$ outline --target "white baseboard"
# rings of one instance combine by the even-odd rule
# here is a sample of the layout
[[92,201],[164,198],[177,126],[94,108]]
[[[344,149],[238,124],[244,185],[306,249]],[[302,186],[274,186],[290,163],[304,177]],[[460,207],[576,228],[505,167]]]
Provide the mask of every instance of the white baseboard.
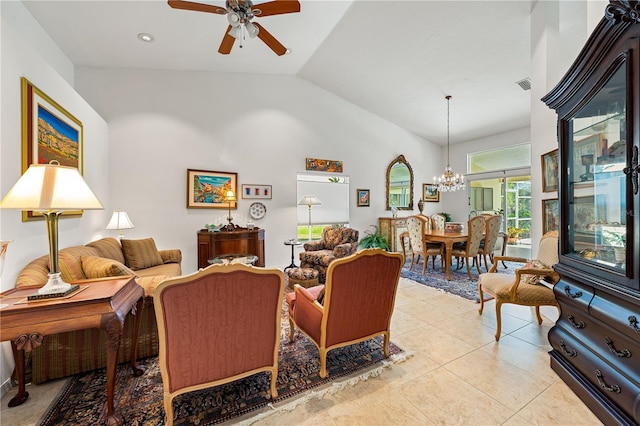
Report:
[[5,394],[12,388],[11,379],[12,378],[8,378],[5,382],[4,381],[0,387],[0,398],[4,397]]

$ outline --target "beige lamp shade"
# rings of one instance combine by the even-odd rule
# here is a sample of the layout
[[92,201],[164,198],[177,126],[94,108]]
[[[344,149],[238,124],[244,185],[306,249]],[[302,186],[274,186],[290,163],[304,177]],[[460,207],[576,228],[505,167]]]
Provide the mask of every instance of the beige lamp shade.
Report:
[[76,168],[50,164],[32,164],[0,202],[0,208],[41,211],[47,211],[52,210],[57,211],[91,209],[103,209],[102,205],[85,181]]
[[114,211],[112,216],[109,222],[106,227],[106,229],[113,229],[117,230],[134,228],[133,224],[129,218],[127,212],[118,209],[117,211]]
[[0,202],[0,208],[38,211],[44,216],[47,226],[49,242],[49,279],[45,286],[39,289],[38,294],[27,298],[58,297],[66,295],[78,288],[78,284],[70,285],[62,280],[58,262],[58,219],[62,212],[70,210],[97,209],[103,209],[102,204],[88,186],[76,168],[61,166],[57,164],[32,164]]
[[237,198],[233,190],[230,189],[225,192],[224,202],[225,201],[230,202],[237,201]]
[[307,195],[302,198],[298,204],[301,205],[305,205],[309,206],[316,205],[321,205],[322,203],[321,202],[316,196],[312,195]]

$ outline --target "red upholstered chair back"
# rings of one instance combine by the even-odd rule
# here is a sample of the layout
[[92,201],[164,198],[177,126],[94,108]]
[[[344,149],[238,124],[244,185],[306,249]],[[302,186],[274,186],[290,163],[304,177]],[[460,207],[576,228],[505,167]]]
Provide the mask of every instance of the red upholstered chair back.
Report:
[[157,318],[160,344],[159,360],[164,388],[166,409],[166,398],[182,393],[228,382],[262,371],[272,371],[271,381],[275,384],[277,369],[277,355],[280,341],[281,319],[281,310],[284,288],[284,274],[276,269],[256,268],[244,265],[215,265],[188,276],[167,280],[158,285],[154,295],[154,306]]
[[361,251],[348,257],[336,260],[329,265],[325,288],[324,311],[321,328],[326,331],[321,338],[326,339],[323,345],[328,348],[340,343],[363,340],[365,336],[373,336],[389,330],[400,273],[405,259],[401,254],[370,249]]

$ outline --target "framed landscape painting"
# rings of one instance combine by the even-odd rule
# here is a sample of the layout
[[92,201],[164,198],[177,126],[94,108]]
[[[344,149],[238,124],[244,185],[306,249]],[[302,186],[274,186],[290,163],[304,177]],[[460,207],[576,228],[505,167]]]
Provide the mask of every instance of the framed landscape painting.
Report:
[[557,191],[558,187],[558,149],[556,149],[547,153],[546,153],[541,156],[542,173],[543,185],[543,192],[550,192]]
[[[54,161],[63,166],[76,167],[83,176],[83,126],[81,122],[65,109],[23,77],[21,81],[22,105],[22,173],[24,174],[31,164],[48,164]],[[23,221],[39,220],[43,219],[42,215],[29,211],[24,211],[22,217]],[[82,215],[82,211],[64,211],[61,217],[78,217]]]
[[187,208],[226,208],[237,209],[237,201],[232,201],[230,205],[228,201],[225,201],[225,193],[230,189],[237,195],[237,173],[211,171],[187,169]]
[[431,184],[423,183],[423,201],[426,202],[439,202],[439,198],[440,196],[437,185]]
[[543,234],[552,231],[558,230],[559,220],[559,216],[558,199],[557,198],[551,199],[542,200],[543,224]]

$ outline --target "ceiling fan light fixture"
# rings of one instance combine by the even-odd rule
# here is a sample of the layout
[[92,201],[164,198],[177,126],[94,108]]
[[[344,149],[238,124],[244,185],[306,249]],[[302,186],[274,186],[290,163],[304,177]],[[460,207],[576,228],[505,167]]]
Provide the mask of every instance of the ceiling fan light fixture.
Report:
[[229,24],[235,27],[239,26],[241,23],[241,18],[240,14],[234,11],[230,11],[227,15],[227,17]]
[[237,40],[241,40],[242,38],[242,28],[239,24],[239,26],[232,27],[230,31],[228,33],[229,35]]
[[250,22],[246,22],[245,25],[245,27],[249,36],[252,38],[254,38],[258,35],[259,31],[259,28],[254,24]]

